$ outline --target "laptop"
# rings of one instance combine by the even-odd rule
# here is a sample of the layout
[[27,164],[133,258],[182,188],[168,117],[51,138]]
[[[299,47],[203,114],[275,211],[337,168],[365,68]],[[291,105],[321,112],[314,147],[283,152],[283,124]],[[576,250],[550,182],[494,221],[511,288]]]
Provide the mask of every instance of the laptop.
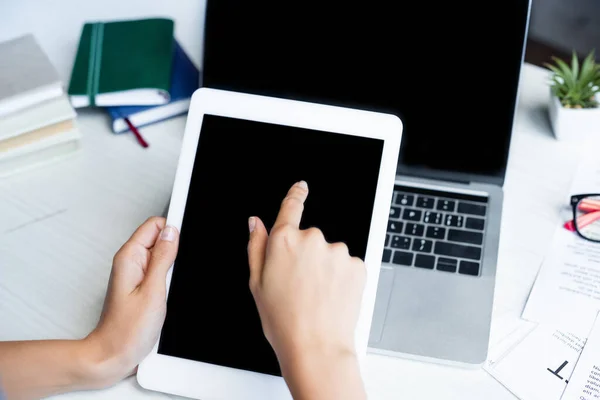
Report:
[[[273,0],[207,0],[204,38],[203,81],[207,87],[392,113],[402,118],[404,129],[381,271],[369,342],[369,352],[463,366],[477,366],[486,361],[492,313],[505,176],[530,12],[530,0],[514,0],[485,5],[480,2],[429,2],[372,0],[361,2],[334,0],[304,0],[296,3]],[[352,192],[361,188],[348,188],[348,202],[352,202]]]

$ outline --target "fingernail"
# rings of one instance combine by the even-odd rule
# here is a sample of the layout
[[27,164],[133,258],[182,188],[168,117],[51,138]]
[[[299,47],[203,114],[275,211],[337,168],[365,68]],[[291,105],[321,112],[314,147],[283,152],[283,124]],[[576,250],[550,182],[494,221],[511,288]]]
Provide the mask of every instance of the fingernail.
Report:
[[255,228],[256,224],[256,221],[254,217],[250,217],[248,221],[249,229],[250,233],[252,233]]
[[308,189],[308,186],[306,181],[302,180],[297,183],[298,187],[299,187],[305,190]]
[[161,240],[167,241],[171,242],[175,240],[175,235],[176,233],[174,228],[170,226],[166,226],[161,232],[160,236]]

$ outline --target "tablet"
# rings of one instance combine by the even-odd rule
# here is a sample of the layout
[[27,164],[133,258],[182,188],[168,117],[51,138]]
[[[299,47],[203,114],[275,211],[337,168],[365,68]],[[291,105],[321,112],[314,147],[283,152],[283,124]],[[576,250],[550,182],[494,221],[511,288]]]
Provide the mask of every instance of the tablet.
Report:
[[167,219],[168,223],[180,229],[179,252],[167,278],[167,314],[159,339],[150,355],[139,366],[137,378],[143,388],[199,399],[276,400],[291,398],[273,351],[264,336],[255,303],[249,289],[249,270],[247,256],[248,230],[247,221],[250,216],[260,216],[268,229],[273,225],[282,201],[292,184],[300,180],[308,181],[309,189],[300,228],[319,227],[328,242],[346,242],[351,255],[364,259],[367,270],[367,279],[356,334],[356,347],[361,361],[366,352],[400,147],[402,124],[396,116],[352,109],[204,88],[194,92],[189,111]]

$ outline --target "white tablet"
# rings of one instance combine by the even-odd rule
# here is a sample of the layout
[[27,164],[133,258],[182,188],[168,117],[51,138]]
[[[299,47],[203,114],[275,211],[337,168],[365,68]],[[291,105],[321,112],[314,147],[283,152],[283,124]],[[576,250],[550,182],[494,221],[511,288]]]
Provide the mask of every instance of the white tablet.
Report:
[[180,229],[180,245],[178,255],[167,279],[168,296],[166,320],[159,339],[152,352],[139,366],[137,378],[143,388],[199,399],[278,400],[291,398],[280,371],[275,355],[264,336],[256,307],[249,289],[249,270],[247,256],[248,229],[247,221],[250,216],[259,216],[270,229],[277,215],[281,202],[292,184],[300,180],[308,181],[309,191],[300,228],[319,227],[329,242],[345,241],[351,254],[364,259],[368,272],[356,337],[356,345],[361,360],[366,352],[399,153],[402,125],[396,116],[351,109],[202,88],[193,94],[168,214],[168,223]]

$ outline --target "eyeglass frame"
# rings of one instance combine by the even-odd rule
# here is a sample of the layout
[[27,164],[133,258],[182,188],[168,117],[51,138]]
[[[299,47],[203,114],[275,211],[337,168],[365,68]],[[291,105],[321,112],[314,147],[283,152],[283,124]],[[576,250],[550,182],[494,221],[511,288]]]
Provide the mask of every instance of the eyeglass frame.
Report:
[[600,193],[590,193],[588,194],[579,194],[571,196],[571,203],[573,215],[573,226],[575,231],[578,235],[585,240],[595,243],[600,243],[600,239],[591,239],[583,235],[580,231],[577,224],[577,206],[582,199],[589,197],[600,197]]

